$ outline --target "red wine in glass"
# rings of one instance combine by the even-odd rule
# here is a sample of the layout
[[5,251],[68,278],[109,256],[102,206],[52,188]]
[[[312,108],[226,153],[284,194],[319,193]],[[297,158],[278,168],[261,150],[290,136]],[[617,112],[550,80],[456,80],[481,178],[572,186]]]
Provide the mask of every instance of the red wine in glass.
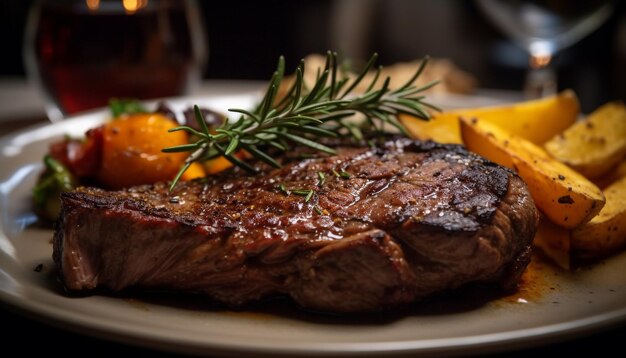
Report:
[[131,1],[43,1],[34,5],[27,27],[25,50],[26,65],[29,75],[43,92],[48,105],[47,112],[51,120],[55,121],[71,114],[106,105],[111,97],[146,99],[184,95],[200,80],[205,54],[202,28],[194,2],[155,0]]

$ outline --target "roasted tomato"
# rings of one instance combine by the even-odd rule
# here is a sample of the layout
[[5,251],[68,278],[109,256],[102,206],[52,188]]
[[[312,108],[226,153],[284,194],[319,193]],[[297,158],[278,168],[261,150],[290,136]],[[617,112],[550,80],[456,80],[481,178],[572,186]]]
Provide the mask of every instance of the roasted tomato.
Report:
[[87,132],[85,140],[70,139],[68,138],[60,142],[53,143],[50,147],[50,156],[69,169],[72,174],[80,178],[93,178],[97,173],[100,167],[102,152],[102,142],[103,126],[91,129]]
[[[88,131],[85,140],[66,139],[51,145],[50,156],[67,168],[72,174],[83,182],[91,183],[109,189],[118,189],[130,186],[172,180],[181,168],[188,153],[164,153],[160,150],[167,147],[188,144],[188,135],[184,132],[167,132],[172,128],[178,126],[177,122],[160,113],[141,113],[125,116]],[[183,175],[182,179],[187,180],[206,175],[201,165],[195,165],[190,172]]]
[[106,123],[102,128],[101,164],[96,176],[97,182],[109,189],[115,189],[173,179],[185,161],[187,153],[164,153],[160,150],[166,147],[182,145],[188,143],[188,136],[182,131],[169,133],[168,130],[178,125],[175,121],[161,114],[135,114]]

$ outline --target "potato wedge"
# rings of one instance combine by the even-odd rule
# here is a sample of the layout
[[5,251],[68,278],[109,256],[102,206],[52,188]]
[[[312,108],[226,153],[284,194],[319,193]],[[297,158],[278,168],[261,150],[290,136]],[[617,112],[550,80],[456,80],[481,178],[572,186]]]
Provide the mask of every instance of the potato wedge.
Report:
[[597,186],[603,189],[607,187],[622,178],[626,177],[626,161],[622,161],[608,173],[603,176],[599,178],[596,178],[592,180]]
[[407,130],[411,137],[423,140],[431,140],[443,143],[448,143],[461,144],[462,140],[460,135],[459,120],[459,114],[455,112],[443,112],[439,114],[434,114],[432,118],[428,121],[418,119],[408,115],[400,115],[399,120]]
[[576,123],[562,133],[557,135],[545,144],[545,149],[554,157],[575,169],[588,178],[594,179],[603,176],[626,157],[626,106],[621,102],[616,101],[608,103],[600,107],[583,120]]
[[604,192],[606,199],[606,204],[597,216],[587,223],[573,230],[571,244],[572,255],[578,258],[587,259],[591,259],[601,257],[620,249],[626,247],[626,176],[606,188]]
[[570,270],[570,249],[571,231],[561,227],[553,223],[545,217],[542,217],[538,230],[534,238],[533,244],[541,250],[546,256],[552,260],[559,266],[567,270]]
[[470,118],[475,117],[495,124],[510,132],[537,144],[542,144],[554,136],[569,127],[576,121],[580,111],[579,101],[575,93],[569,89],[554,96],[548,97],[542,99],[498,106],[475,108],[460,109],[438,113],[429,121],[422,121],[405,115],[400,117],[401,122],[415,138],[426,140],[430,139],[444,143],[462,143],[458,117]]
[[518,136],[513,135],[492,123],[476,119],[463,119],[461,121],[461,132],[463,140],[468,149],[502,165],[509,167],[516,171],[527,184],[537,206],[553,223],[566,228],[575,228],[589,221],[600,211],[605,201],[603,194],[598,187],[581,175],[564,164],[550,157],[548,153],[540,147]]

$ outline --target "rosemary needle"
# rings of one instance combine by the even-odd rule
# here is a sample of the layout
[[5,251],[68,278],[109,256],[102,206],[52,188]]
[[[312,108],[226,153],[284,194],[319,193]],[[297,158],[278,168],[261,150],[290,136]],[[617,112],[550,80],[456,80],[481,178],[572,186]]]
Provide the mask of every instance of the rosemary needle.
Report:
[[305,196],[305,202],[309,202],[312,197],[314,193],[314,191],[310,189],[305,190],[303,189],[299,190],[292,190],[291,193],[298,195]]
[[324,185],[325,181],[325,174],[323,172],[319,171],[318,170],[317,175],[319,180],[318,185],[320,187]]
[[282,184],[282,183],[278,185],[279,190],[284,193],[284,194],[288,196],[290,193],[291,192],[287,190],[284,184]]

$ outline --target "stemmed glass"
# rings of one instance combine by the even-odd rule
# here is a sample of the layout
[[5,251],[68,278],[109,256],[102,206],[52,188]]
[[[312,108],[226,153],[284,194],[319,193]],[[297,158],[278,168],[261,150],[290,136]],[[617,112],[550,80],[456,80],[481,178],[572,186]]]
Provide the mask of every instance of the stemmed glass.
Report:
[[529,70],[527,74],[524,89],[526,96],[530,98],[537,98],[555,93],[557,89],[556,75],[553,65],[554,56],[560,51],[578,42],[601,26],[612,14],[614,7],[613,1],[607,0],[569,1],[546,0],[476,0],[481,10],[497,27],[517,44],[529,53]]
[[32,6],[26,29],[24,47],[25,68],[32,83],[41,90],[45,100],[48,117],[52,121],[58,121],[69,115],[92,108],[103,106],[113,97],[144,99],[185,95],[199,82],[206,57],[204,31],[195,1],[159,0],[39,0]]

